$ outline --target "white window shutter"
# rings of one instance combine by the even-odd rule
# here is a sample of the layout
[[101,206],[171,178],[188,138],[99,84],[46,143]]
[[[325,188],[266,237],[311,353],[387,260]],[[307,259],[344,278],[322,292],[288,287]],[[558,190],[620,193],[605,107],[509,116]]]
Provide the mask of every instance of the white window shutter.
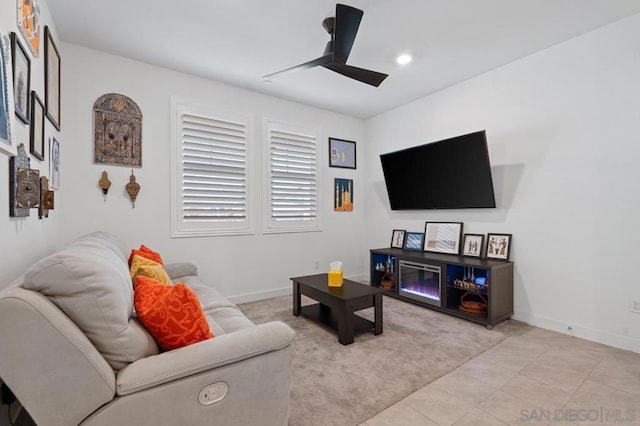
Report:
[[200,107],[181,104],[175,107],[177,127],[174,161],[177,161],[177,179],[173,179],[176,189],[173,199],[174,225],[172,235],[177,236],[191,236],[241,234],[251,232],[249,219],[248,200],[248,118],[225,115],[217,111]]
[[294,232],[319,230],[318,199],[319,190],[318,185],[318,168],[317,137],[313,131],[306,131],[271,122],[266,125],[268,145],[268,205],[265,232]]

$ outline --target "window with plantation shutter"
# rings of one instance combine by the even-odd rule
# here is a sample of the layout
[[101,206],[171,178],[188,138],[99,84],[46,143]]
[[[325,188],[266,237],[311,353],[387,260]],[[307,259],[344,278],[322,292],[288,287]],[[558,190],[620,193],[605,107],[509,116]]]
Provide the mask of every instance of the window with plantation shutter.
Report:
[[173,157],[175,175],[172,181],[172,237],[190,236],[242,234],[251,233],[248,204],[248,140],[249,118],[221,112],[206,106],[191,105],[174,99],[172,105],[175,127]]
[[320,226],[318,207],[318,197],[319,191],[317,143],[316,131],[295,128],[284,124],[266,121],[264,125],[268,149],[268,158],[263,159],[268,165],[268,176],[265,182],[268,196],[264,232],[287,232],[320,231]]

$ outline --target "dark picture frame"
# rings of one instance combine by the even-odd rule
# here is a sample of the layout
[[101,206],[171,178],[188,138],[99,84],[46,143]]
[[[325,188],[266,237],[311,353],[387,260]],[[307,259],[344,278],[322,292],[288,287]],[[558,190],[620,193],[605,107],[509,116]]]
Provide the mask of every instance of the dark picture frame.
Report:
[[11,32],[10,36],[11,42],[12,71],[13,81],[14,103],[15,115],[25,124],[29,124],[30,106],[30,82],[31,60],[26,50],[20,41],[19,37],[15,32]]
[[493,259],[509,261],[509,258],[512,236],[512,234],[506,234],[490,233],[487,235],[486,248],[486,259]]
[[61,64],[61,60],[59,52],[50,30],[48,26],[45,26],[44,52],[45,56],[45,100],[46,114],[49,120],[59,132],[61,128],[60,122],[61,120]]
[[37,95],[35,91],[31,91],[31,107],[30,130],[30,152],[32,155],[40,160],[44,160],[45,147],[44,126],[45,109],[43,103]]
[[406,230],[402,230],[396,229],[392,231],[391,246],[393,248],[403,248],[405,239]]
[[462,247],[462,256],[481,258],[484,248],[484,234],[464,234],[463,242]]
[[424,251],[429,252],[451,254],[458,255],[461,247],[460,243],[462,238],[463,222],[425,222],[425,228]]
[[407,232],[405,236],[405,240],[404,244],[403,249],[409,250],[422,251],[424,242],[424,233],[420,232]]
[[356,169],[356,142],[329,137],[329,167]]

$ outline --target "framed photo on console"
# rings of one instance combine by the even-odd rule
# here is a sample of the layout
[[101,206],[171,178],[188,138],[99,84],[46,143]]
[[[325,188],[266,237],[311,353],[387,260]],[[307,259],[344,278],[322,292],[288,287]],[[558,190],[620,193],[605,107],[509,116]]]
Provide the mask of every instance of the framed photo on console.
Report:
[[484,238],[484,234],[464,234],[462,249],[462,255],[470,257],[482,257]]
[[406,231],[404,230],[393,230],[392,234],[391,247],[394,248],[403,248],[404,243],[405,239],[405,235]]
[[509,257],[512,234],[493,234],[491,233],[487,235],[486,254],[487,259],[509,260]]
[[424,251],[429,252],[442,253],[458,255],[460,251],[460,243],[462,236],[462,232],[463,226],[462,222],[426,222],[425,227],[425,234]]
[[407,232],[405,238],[404,246],[403,248],[407,250],[411,250],[422,251],[423,247],[424,239],[424,233],[418,232]]

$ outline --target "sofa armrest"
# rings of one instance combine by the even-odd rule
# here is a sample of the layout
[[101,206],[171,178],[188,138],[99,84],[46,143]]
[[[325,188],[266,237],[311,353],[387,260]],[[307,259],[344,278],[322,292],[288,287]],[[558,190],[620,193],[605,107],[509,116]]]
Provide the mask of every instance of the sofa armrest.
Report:
[[197,267],[193,263],[185,262],[181,262],[177,263],[171,263],[165,265],[165,269],[171,280],[174,280],[181,277],[186,276],[197,276]]
[[116,391],[118,395],[127,395],[162,384],[202,372],[240,361],[284,348],[290,345],[294,336],[294,331],[281,321],[274,321],[220,336],[201,342],[157,355],[141,359],[120,370],[117,378]]

